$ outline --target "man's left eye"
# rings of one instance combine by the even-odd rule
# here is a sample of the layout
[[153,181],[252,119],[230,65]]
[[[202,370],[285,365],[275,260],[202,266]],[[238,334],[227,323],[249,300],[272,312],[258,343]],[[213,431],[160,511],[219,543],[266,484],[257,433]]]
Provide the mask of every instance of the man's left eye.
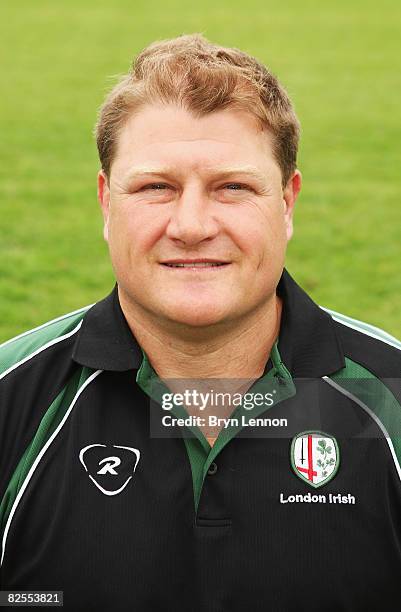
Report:
[[[247,185],[237,183],[231,183],[223,186],[223,188],[231,188],[229,189],[235,191],[250,189],[249,188]],[[232,188],[234,188],[234,189],[230,189]]]

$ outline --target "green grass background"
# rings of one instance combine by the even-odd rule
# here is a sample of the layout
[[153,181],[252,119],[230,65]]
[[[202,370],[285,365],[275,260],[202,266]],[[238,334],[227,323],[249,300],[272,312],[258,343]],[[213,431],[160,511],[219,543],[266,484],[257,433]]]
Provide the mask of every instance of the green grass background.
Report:
[[68,0],[18,0],[2,5],[0,49],[2,72],[0,163],[0,342],[59,315],[99,300],[109,292],[115,283],[102,233],[102,220],[96,197],[97,154],[92,134],[97,109],[112,82],[109,77],[126,72],[134,55],[153,40],[173,37],[183,33],[200,32],[215,42],[240,48],[262,59],[281,79],[294,101],[303,129],[299,163],[305,181],[295,217],[295,233],[288,251],[287,268],[318,303],[379,326],[401,338],[401,184],[401,59],[400,46],[401,4],[395,0],[338,0],[334,2],[287,0],[205,0],[201,3],[153,0]]

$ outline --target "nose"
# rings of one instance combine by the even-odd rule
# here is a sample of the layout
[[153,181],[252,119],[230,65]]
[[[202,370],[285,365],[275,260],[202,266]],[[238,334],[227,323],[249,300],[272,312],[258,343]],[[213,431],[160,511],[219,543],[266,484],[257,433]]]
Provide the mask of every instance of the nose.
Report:
[[176,200],[172,212],[166,231],[166,235],[172,240],[179,241],[186,245],[194,245],[206,239],[212,238],[219,232],[219,225],[217,220],[213,214],[213,204],[199,186],[192,186],[192,188],[188,187],[184,190],[180,198]]

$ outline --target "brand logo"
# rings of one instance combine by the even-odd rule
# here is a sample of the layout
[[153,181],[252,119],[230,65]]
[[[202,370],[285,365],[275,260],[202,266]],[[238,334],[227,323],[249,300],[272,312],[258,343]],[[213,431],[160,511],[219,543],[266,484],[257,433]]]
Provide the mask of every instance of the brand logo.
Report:
[[334,477],[338,470],[340,461],[339,447],[335,438],[326,433],[317,431],[307,431],[298,434],[292,441],[291,448],[291,464],[296,475],[313,487],[317,488],[327,483]]
[[[132,478],[138,464],[140,456],[140,452],[138,449],[119,445],[114,445],[110,448],[104,444],[91,444],[80,450],[79,457],[80,461],[88,475],[90,479],[101,492],[109,496],[116,495],[125,489],[128,483]],[[120,449],[117,456],[115,449]],[[111,449],[113,454],[109,453]]]
[[118,457],[112,456],[101,460],[98,465],[100,465],[104,463],[106,464],[96,473],[99,474],[104,474],[109,473],[113,475],[117,475],[118,474],[115,470],[114,468],[120,465],[121,465],[121,461]]

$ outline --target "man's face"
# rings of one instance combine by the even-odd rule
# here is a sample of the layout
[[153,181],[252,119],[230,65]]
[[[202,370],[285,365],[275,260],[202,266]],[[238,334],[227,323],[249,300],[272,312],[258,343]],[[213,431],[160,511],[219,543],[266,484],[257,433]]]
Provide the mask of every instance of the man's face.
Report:
[[[121,132],[116,153],[111,168],[109,186],[102,170],[98,178],[98,193],[105,221],[104,234],[109,246],[112,263],[121,293],[130,306],[143,314],[161,319],[164,324],[184,324],[197,327],[230,322],[254,314],[271,300],[283,268],[287,243],[291,236],[293,206],[300,187],[300,173],[296,172],[283,191],[281,171],[273,157],[270,136],[261,130],[254,118],[247,113],[228,109],[214,112],[199,119],[177,106],[148,105],[130,118]],[[191,262],[202,259],[221,262],[225,265],[196,267],[173,266],[174,260]]]

